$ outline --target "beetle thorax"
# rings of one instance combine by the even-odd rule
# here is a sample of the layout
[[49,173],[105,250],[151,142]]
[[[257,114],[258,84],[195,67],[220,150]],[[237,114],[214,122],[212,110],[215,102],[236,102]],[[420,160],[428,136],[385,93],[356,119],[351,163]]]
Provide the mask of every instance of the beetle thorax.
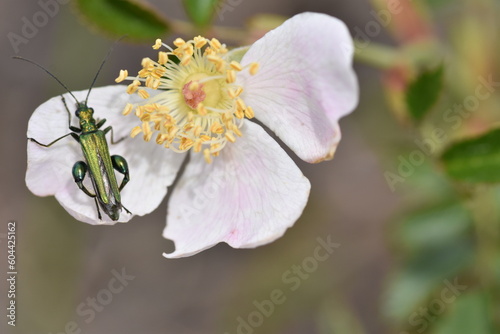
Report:
[[81,130],[82,128],[82,132],[89,132],[97,130],[97,128],[95,120],[93,117],[93,110],[90,108],[84,110],[80,110],[78,114],[80,125]]

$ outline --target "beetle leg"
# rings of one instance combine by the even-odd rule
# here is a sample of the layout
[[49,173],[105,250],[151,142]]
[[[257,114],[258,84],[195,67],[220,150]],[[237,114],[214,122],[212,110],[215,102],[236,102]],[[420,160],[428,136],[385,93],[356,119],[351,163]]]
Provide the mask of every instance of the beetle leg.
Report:
[[[129,170],[127,161],[121,156],[117,155],[112,155],[111,158],[113,166],[114,169],[120,173],[124,175],[124,177],[119,187],[119,191],[121,192],[124,187],[130,180]],[[128,212],[127,208],[125,210]]]
[[70,135],[78,141],[79,141],[79,139],[78,135],[72,132],[70,133],[69,133],[60,137],[48,144],[44,144],[37,141],[36,139],[32,138],[26,138],[32,142],[34,142],[39,145],[45,147],[49,147],[51,146],[58,141]]
[[96,194],[92,194],[83,184],[83,181],[85,178],[86,173],[88,168],[85,162],[81,161],[79,161],[74,164],[72,171],[73,177],[79,188],[88,196],[94,198],[98,215],[99,220],[102,220],[102,218],[99,207]]
[[122,138],[116,141],[114,141],[114,134],[112,126],[109,126],[103,130],[104,134],[106,134],[111,131],[111,143],[114,144],[120,143],[122,141],[127,137],[122,137]]
[[88,168],[85,162],[81,161],[77,161],[74,165],[72,169],[72,172],[74,180],[77,184],[80,189],[88,196],[94,198],[96,198],[96,194],[92,194],[83,184],[83,181],[85,177]]
[[128,214],[132,214],[127,208],[123,206],[123,205],[122,203],[122,207]]
[[99,121],[96,125],[96,126],[98,129],[103,126],[106,121],[106,119],[103,119]]
[[62,101],[68,114],[68,126],[71,131],[78,132],[78,133],[81,132],[81,129],[73,126],[71,124],[71,113],[68,107],[67,106],[65,98],[62,95],[61,97]]
[[102,220],[102,218],[99,207],[97,199],[97,197],[94,197],[95,202],[98,215],[98,219],[101,220]]

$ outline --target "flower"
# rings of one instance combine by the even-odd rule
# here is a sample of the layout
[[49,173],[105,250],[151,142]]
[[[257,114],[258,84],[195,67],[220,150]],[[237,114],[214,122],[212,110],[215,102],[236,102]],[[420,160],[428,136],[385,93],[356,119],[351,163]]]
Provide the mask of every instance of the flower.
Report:
[[[216,39],[209,40],[199,36],[190,41],[174,40],[175,50],[157,40],[153,49],[167,48],[159,52],[157,62],[145,57],[137,77],[129,76],[126,70],[121,71],[117,81],[132,80],[126,90],[131,96],[123,96],[113,86],[95,89],[89,103],[116,128],[117,137],[124,136],[127,131],[134,137],[141,133],[144,140],[128,139],[110,148],[130,160],[131,182],[122,191],[122,202],[132,213],[141,215],[153,210],[165,195],[167,186],[171,185],[184,158],[189,155],[190,159],[173,190],[170,200],[164,237],[174,240],[175,252],[163,255],[170,258],[192,255],[223,241],[236,248],[255,247],[276,240],[299,218],[307,202],[311,185],[293,161],[262,127],[251,120],[257,119],[271,130],[301,159],[313,163],[331,159],[340,140],[339,118],[353,111],[358,101],[357,79],[352,68],[353,44],[347,28],[337,19],[324,14],[304,13],[293,17],[249,47],[230,51]],[[77,218],[92,223],[91,200],[79,194],[70,180],[64,183],[59,179],[55,181],[55,167],[47,168],[47,164],[58,167],[63,161],[80,159],[73,153],[63,152],[68,158],[55,158],[49,149],[28,144],[29,167],[27,175],[27,184],[34,193],[41,195],[54,194],[64,207]],[[39,121],[53,119],[59,129],[64,126],[61,108],[54,99],[38,107],[30,121],[28,137],[40,136],[47,127]],[[48,187],[46,178],[40,176],[45,168],[51,170],[52,189]],[[115,112],[118,105],[126,106],[122,113],[129,116],[119,120]],[[51,116],[50,107],[58,109],[58,116]],[[131,218],[122,212],[123,221]],[[103,219],[103,223],[114,223],[110,220]],[[77,152],[76,141],[72,149]],[[70,143],[61,149],[69,149]]]

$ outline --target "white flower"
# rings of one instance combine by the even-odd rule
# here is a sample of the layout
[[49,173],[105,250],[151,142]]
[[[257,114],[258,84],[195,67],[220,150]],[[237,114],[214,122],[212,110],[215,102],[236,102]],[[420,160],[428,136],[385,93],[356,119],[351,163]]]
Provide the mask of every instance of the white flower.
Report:
[[[146,58],[137,77],[131,77],[123,70],[116,81],[133,80],[126,90],[131,96],[120,94],[119,86],[98,88],[92,92],[89,103],[98,117],[106,117],[115,130],[115,138],[122,138],[131,128],[133,137],[142,132],[145,141],[130,138],[110,147],[111,154],[120,154],[129,161],[131,180],[122,192],[122,203],[134,214],[143,215],[157,207],[176,175],[185,156],[191,151],[189,161],[170,198],[166,227],[163,236],[175,242],[176,250],[165,257],[181,257],[194,254],[223,241],[236,248],[256,247],[279,238],[300,216],[307,202],[310,184],[291,159],[263,128],[250,120],[254,117],[268,127],[303,160],[313,163],[332,159],[340,138],[338,119],[354,110],[358,100],[358,85],[352,66],[353,44],[347,28],[340,20],[323,14],[305,13],[293,17],[248,48],[228,52],[225,46],[215,39],[208,40],[199,36],[188,42],[177,38],[175,51],[159,41],[152,48],[166,47],[167,51],[160,51],[158,61]],[[28,160],[27,185],[36,195],[53,195],[76,218],[89,223],[113,223],[108,216],[97,222],[93,200],[78,190],[69,174],[72,164],[82,158],[77,141],[68,139],[47,149],[28,142]],[[38,108],[30,121],[28,135],[42,142],[48,142],[68,132],[63,104],[55,97]],[[135,111],[135,116],[119,117],[117,110],[124,105],[124,115]],[[123,211],[120,220],[127,221],[132,217]],[[77,99],[83,98],[84,92],[76,92]],[[174,56],[181,60],[179,64],[173,62]],[[148,143],[156,133],[155,143]]]

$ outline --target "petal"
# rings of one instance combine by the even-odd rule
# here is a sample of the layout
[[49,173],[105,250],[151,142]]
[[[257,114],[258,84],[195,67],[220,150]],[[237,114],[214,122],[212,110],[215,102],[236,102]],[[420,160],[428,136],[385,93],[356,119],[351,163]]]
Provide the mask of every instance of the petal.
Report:
[[[88,105],[94,109],[96,119],[107,118],[106,122],[102,129],[108,126],[113,126],[113,136],[115,140],[125,139],[118,143],[111,144],[111,133],[107,135],[110,154],[123,156],[127,160],[131,179],[121,192],[121,203],[134,214],[130,215],[123,210],[120,215],[120,222],[125,222],[131,219],[133,215],[144,215],[154,210],[161,202],[167,192],[167,187],[172,184],[183,160],[184,156],[173,152],[153,143],[146,143],[140,138],[131,139],[129,135],[131,129],[140,123],[136,117],[121,115],[121,111],[127,102],[134,103],[138,97],[126,95],[124,86],[108,86],[93,89],[89,98]],[[67,137],[47,148],[28,141],[28,167],[26,177],[26,182],[29,189],[38,196],[54,195],[61,205],[76,219],[92,224],[115,224],[101,209],[102,220],[98,220],[94,199],[89,197],[79,190],[73,179],[71,172],[74,163],[84,159],[80,145],[72,137]],[[36,109],[29,121],[27,136],[45,144],[70,132],[68,128],[68,116],[60,97],[57,96],[44,103]],[[63,94],[71,112],[75,109],[73,99],[69,94]],[[72,92],[78,100],[84,100],[88,91]],[[84,183],[92,193],[93,187],[88,173]],[[78,126],[78,121],[72,112],[72,125]],[[120,184],[122,178],[119,173],[115,173]]]
[[242,128],[244,135],[233,144],[229,144],[221,151],[220,156],[214,158],[212,164],[207,164],[200,153],[191,155],[191,160],[175,188],[170,200],[166,227],[162,236],[175,241],[176,251],[163,256],[170,258],[189,256],[211,247],[220,242],[225,242],[236,248],[250,248],[271,242],[282,236],[287,228],[291,227],[300,216],[307,202],[310,188],[310,183],[291,159],[284,151],[259,125],[247,121]]
[[242,66],[257,61],[260,65],[260,71],[253,76],[243,72],[239,83],[245,88],[242,97],[248,105],[253,107],[256,117],[277,134],[299,157],[308,162],[318,162],[332,158],[341,136],[338,124],[339,119],[352,111],[358,103],[358,86],[356,76],[352,68],[353,46],[352,38],[343,22],[326,14],[304,13],[295,16],[276,29],[270,32],[252,46],[242,59]]

